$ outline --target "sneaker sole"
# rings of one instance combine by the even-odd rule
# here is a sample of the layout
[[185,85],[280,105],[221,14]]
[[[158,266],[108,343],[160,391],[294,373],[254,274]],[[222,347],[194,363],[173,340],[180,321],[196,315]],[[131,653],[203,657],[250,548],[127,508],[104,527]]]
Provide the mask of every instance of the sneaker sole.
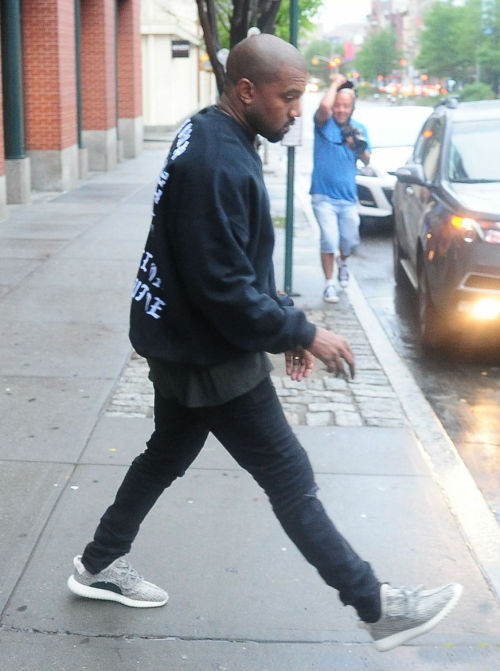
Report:
[[463,586],[457,583],[454,587],[454,595],[442,610],[431,619],[417,627],[399,632],[388,637],[374,641],[374,646],[378,651],[383,652],[390,650],[410,640],[427,632],[437,625],[441,621],[451,612],[458,602],[463,592]]
[[168,596],[162,601],[141,601],[132,599],[129,597],[107,590],[84,585],[75,580],[74,576],[70,575],[67,581],[67,585],[71,592],[79,596],[96,600],[114,601],[130,607],[143,608],[159,607],[165,605],[168,600]]
[[339,301],[339,297],[335,296],[334,298],[323,297],[323,300],[328,303],[338,303]]

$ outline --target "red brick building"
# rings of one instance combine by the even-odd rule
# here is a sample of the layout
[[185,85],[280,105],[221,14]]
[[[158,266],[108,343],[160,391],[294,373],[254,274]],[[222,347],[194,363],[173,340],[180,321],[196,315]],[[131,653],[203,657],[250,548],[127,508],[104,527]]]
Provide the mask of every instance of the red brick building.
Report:
[[87,170],[111,170],[120,158],[136,156],[142,148],[140,0],[2,0],[0,9],[2,86],[0,90],[0,175],[0,216],[5,203],[28,202],[31,190],[66,190],[74,187],[78,179],[85,177]]

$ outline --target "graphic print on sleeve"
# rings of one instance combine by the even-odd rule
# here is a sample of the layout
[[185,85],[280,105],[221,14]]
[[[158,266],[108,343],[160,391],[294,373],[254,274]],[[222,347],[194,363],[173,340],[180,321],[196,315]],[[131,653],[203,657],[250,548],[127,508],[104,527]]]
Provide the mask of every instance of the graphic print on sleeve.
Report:
[[[153,289],[160,289],[162,285],[162,280],[158,273],[158,266],[151,251],[144,250],[132,294],[133,301],[143,302],[145,314],[155,319],[159,319],[166,302]],[[154,198],[154,204],[158,205],[169,177],[167,166],[184,153],[188,147],[193,127],[191,119],[187,119],[180,128],[174,144],[167,158],[160,174]],[[155,216],[155,210],[153,213],[150,232],[154,230]]]

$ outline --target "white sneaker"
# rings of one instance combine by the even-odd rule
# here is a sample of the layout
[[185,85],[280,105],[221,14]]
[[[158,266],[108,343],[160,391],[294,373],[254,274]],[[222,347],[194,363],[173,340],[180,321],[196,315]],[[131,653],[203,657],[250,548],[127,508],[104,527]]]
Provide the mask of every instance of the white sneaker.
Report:
[[326,302],[333,303],[337,303],[339,300],[334,286],[330,284],[325,287],[323,294],[323,300]]
[[77,595],[93,599],[114,601],[132,607],[145,608],[162,606],[168,602],[168,595],[164,590],[153,584],[144,580],[125,559],[119,558],[98,574],[92,574],[86,570],[81,561],[81,555],[74,558],[74,573],[69,576],[67,583],[69,589]]
[[344,262],[343,264],[339,264],[338,271],[338,280],[341,287],[345,289],[348,285],[349,281],[349,271],[347,266]]
[[380,651],[386,651],[396,647],[415,637],[425,633],[430,630],[449,614],[460,598],[463,588],[460,584],[448,584],[432,590],[425,590],[421,587],[410,589],[399,587],[394,588],[387,584],[382,584],[380,592],[382,616],[376,623],[363,623],[363,627],[369,631],[374,641],[375,648]]

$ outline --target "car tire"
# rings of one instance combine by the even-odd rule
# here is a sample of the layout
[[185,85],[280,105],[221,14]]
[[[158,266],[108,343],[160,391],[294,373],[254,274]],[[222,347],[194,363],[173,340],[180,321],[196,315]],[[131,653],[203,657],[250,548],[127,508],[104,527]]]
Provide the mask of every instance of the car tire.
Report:
[[406,284],[407,280],[406,275],[401,264],[401,249],[399,241],[395,230],[392,238],[393,246],[393,269],[394,279],[397,286],[402,286]]
[[439,348],[443,344],[445,335],[445,328],[444,319],[436,309],[431,298],[426,274],[424,265],[422,262],[419,267],[418,276],[417,301],[417,312],[419,336],[419,340],[422,347],[430,350]]

